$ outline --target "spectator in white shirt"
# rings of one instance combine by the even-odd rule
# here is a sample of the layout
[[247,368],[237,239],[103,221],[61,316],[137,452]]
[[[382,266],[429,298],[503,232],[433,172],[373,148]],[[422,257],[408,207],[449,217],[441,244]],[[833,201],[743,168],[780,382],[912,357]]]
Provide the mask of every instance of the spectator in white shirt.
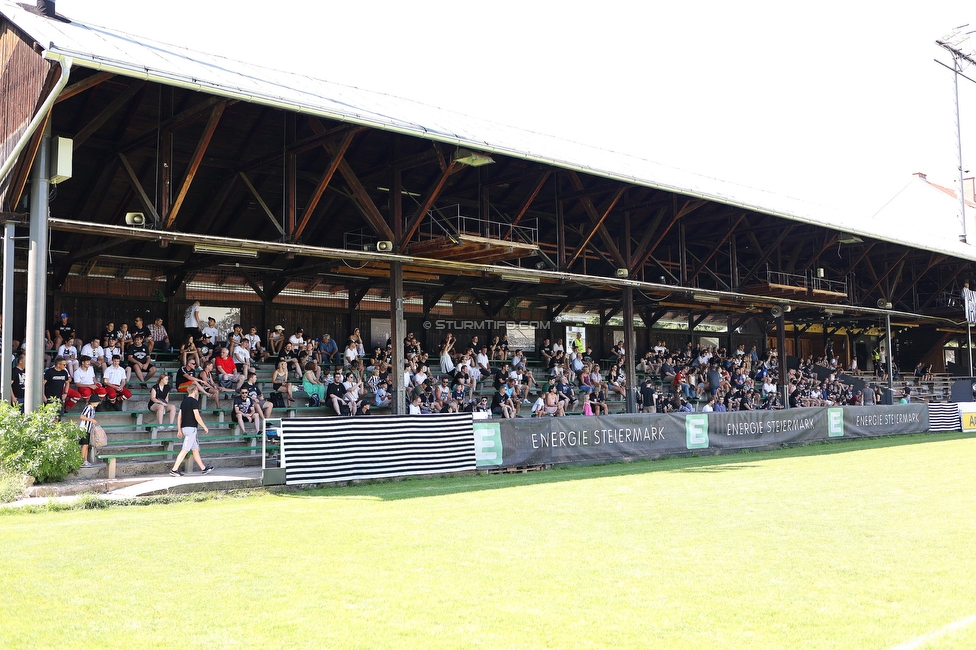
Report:
[[63,357],[66,363],[66,368],[71,375],[79,368],[78,351],[74,344],[74,332],[72,332],[62,345],[57,349],[57,356]]
[[104,358],[104,352],[100,340],[96,335],[91,342],[84,345],[81,351],[81,355],[90,357],[92,361],[92,365],[98,372],[103,373],[108,366]]
[[207,340],[210,348],[212,349],[216,346],[217,338],[219,332],[216,327],[216,322],[213,317],[209,317],[207,326],[201,329],[201,333]]
[[261,346],[261,338],[257,332],[257,328],[252,326],[249,331],[249,333],[245,335],[245,339],[248,341],[250,350],[251,356],[254,361],[263,361],[267,359],[269,355]]

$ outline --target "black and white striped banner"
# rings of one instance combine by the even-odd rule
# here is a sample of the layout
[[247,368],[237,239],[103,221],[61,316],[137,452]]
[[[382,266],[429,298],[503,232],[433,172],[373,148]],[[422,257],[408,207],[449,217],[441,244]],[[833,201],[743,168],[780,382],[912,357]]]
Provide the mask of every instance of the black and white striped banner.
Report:
[[961,429],[960,410],[958,403],[931,403],[928,405],[929,413],[929,431],[958,431]]
[[476,470],[472,413],[459,414],[399,415],[356,417],[288,418],[282,420],[281,454],[287,485],[355,480]]

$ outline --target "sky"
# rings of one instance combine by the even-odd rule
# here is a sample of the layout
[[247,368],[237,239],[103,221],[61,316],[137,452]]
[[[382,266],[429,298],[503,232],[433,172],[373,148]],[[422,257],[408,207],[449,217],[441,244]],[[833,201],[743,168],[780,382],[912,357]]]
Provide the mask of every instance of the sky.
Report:
[[[68,17],[238,59],[415,100],[521,128],[546,133],[840,210],[856,222],[870,217],[911,181],[913,172],[926,172],[929,180],[952,188],[958,185],[956,126],[952,73],[933,60],[952,61],[934,41],[966,22],[976,27],[976,4],[952,0],[926,3],[838,2],[638,2],[512,1],[318,2],[57,0],[58,12]],[[964,169],[976,171],[976,82],[959,79]],[[976,65],[965,72],[976,80]]]

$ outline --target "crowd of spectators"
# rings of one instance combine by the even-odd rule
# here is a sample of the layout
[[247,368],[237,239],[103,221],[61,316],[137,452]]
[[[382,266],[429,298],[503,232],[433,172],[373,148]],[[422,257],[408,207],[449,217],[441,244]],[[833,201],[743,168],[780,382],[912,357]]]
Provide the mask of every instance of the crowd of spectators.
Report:
[[[196,302],[186,310],[181,343],[173,344],[160,316],[147,326],[138,315],[130,324],[108,322],[100,332],[82,340],[64,313],[47,332],[47,348],[55,352],[44,378],[44,400],[59,398],[65,408],[95,400],[102,409],[121,409],[136,382],[144,388],[156,377],[147,407],[157,413],[160,425],[173,410],[168,403],[168,390],[184,391],[193,384],[219,408],[222,400],[230,400],[240,428],[269,416],[274,408],[294,405],[299,390],[307,395],[311,406],[325,406],[338,415],[366,415],[372,408],[390,407],[399,381],[403,383],[409,413],[480,412],[503,418],[520,417],[525,405],[532,417],[609,413],[611,402],[624,402],[627,392],[627,354],[622,341],[614,344],[607,358],[600,360],[577,332],[569,341],[545,339],[530,362],[525,351],[512,346],[504,334],[483,342],[477,334],[462,342],[449,331],[433,350],[427,352],[411,331],[404,339],[405,360],[401,373],[392,367],[392,341],[368,349],[358,328],[338,342],[330,333],[309,336],[301,326],[287,332],[282,324],[274,327],[263,341],[256,328],[235,324],[230,331],[219,332],[212,317],[203,322]],[[644,412],[727,411],[783,408],[779,379],[781,368],[778,352],[739,345],[734,351],[691,344],[672,351],[661,340],[635,363],[637,404]],[[868,398],[842,379],[838,362],[829,348],[824,356],[804,358],[785,376],[790,407],[860,404]],[[152,360],[157,352],[172,352],[180,362],[179,371],[163,380]],[[14,401],[24,400],[24,360],[19,359],[14,371]],[[270,363],[270,392],[264,396],[255,371],[260,363]],[[919,379],[932,371],[919,365],[914,372]]]

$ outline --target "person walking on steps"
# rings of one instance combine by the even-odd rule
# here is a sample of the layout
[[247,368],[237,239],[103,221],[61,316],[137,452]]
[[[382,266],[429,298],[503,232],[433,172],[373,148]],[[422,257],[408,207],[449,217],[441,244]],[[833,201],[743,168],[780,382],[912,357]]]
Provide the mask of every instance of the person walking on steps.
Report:
[[197,438],[197,432],[200,427],[206,433],[210,433],[199,412],[199,388],[195,385],[190,385],[187,390],[187,396],[181,401],[178,419],[178,426],[177,437],[183,439],[182,448],[170,473],[171,476],[182,476],[183,472],[178,469],[188,453],[192,451],[193,457],[200,468],[202,474],[208,474],[213,471],[214,467],[205,465],[200,456]]

